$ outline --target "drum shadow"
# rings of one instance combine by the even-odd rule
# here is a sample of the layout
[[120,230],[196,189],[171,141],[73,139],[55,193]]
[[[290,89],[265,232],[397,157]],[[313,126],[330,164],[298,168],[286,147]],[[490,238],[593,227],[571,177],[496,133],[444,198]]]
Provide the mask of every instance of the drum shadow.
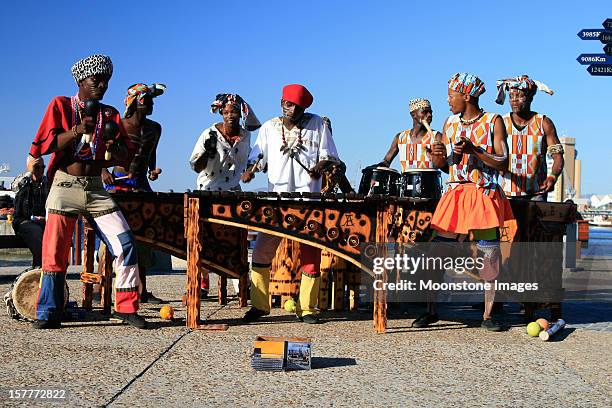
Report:
[[330,322],[340,322],[347,321],[345,322],[356,321],[364,321],[373,319],[373,310],[356,310],[354,311],[324,311],[320,313],[319,317],[323,320]]
[[458,329],[462,328],[475,327],[463,323],[456,322],[454,323],[449,323],[433,324],[427,327],[419,328],[409,326],[393,327],[387,328],[387,333],[406,332],[433,331],[439,330]]
[[312,357],[311,366],[312,369],[320,369],[338,367],[353,366],[357,365],[356,359],[352,358],[330,357]]
[[185,318],[175,318],[171,320],[154,320],[156,321],[147,320],[147,329],[152,330],[168,327],[179,327],[186,328],[186,322]]
[[[62,322],[61,329],[80,328],[91,328],[102,327],[119,326],[128,325],[120,322],[114,322],[107,319],[106,321],[102,320],[94,320],[88,321],[90,320],[69,321]],[[85,324],[89,322],[91,324]]]
[[[227,319],[223,321],[219,321],[219,323],[226,323],[231,325],[229,326],[250,326],[263,325],[276,324],[297,323],[302,324],[304,323],[297,320],[296,316],[292,315],[287,315],[285,316],[266,316],[259,319],[253,322],[245,323],[239,318],[231,319]],[[322,324],[326,322],[323,320],[319,322]]]

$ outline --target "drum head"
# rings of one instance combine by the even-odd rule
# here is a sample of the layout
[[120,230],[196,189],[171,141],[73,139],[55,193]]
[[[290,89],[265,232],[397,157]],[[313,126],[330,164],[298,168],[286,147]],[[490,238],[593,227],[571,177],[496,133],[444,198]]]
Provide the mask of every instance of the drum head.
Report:
[[[14,307],[21,317],[27,320],[36,320],[36,306],[42,269],[35,269],[21,273],[13,285],[12,292],[12,299]],[[69,298],[68,286],[66,282],[64,292],[65,302],[66,304]]]
[[431,172],[439,172],[439,170],[437,169],[429,168],[425,168],[421,169],[419,168],[416,168],[412,169],[407,169],[402,173],[412,173]]
[[394,173],[399,175],[400,173],[399,171],[392,168],[380,166],[376,167],[375,171],[380,171]]

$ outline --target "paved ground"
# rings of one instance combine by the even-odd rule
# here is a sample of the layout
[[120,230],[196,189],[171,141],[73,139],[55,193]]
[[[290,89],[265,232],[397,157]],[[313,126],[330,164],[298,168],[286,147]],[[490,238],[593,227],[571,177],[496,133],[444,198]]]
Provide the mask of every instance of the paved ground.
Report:
[[[179,302],[184,286],[184,270],[169,274],[156,274],[148,280],[154,293],[173,302],[178,318],[174,323],[157,319],[158,307],[146,304],[142,313],[152,321],[153,330],[142,331],[104,320],[97,312],[87,316],[90,321],[68,323],[59,331],[33,331],[28,324],[12,321],[0,312],[0,387],[2,391],[0,406],[35,406],[41,402],[7,400],[7,390],[26,387],[68,389],[68,399],[56,404],[71,406],[229,406],[433,406],[530,406],[555,398],[551,405],[570,406],[611,406],[612,400],[610,344],[612,333],[585,329],[584,303],[566,308],[568,322],[576,322],[555,341],[547,343],[527,336],[518,315],[518,306],[507,307],[506,319],[517,324],[505,333],[488,333],[478,327],[478,312],[459,305],[442,309],[443,321],[428,329],[414,329],[409,327],[418,310],[411,310],[390,320],[388,334],[377,335],[372,331],[371,313],[324,313],[325,323],[314,327],[295,322],[291,316],[278,309],[262,324],[240,325],[237,320],[244,312],[234,301],[222,308],[213,301],[204,302],[203,310],[210,320],[231,324],[227,332],[188,331],[184,326],[184,309]],[[307,336],[313,339],[313,370],[282,373],[255,372],[250,367],[249,355],[255,335]],[[610,326],[611,310],[601,303],[601,314],[588,318],[589,324]],[[1,268],[0,294],[10,287],[10,268]],[[77,274],[68,275],[73,300],[80,293]]]
[[[85,321],[66,323],[60,331],[33,331],[28,324],[9,320],[5,313],[0,313],[0,343],[4,352],[0,355],[0,406],[19,406],[46,405],[41,401],[7,400],[9,390],[21,388],[62,388],[68,390],[68,398],[53,405],[82,406],[173,406],[259,406],[263,405],[354,406],[482,406],[527,406],[555,395],[555,405],[574,406],[609,406],[612,402],[611,370],[612,310],[611,298],[612,258],[598,256],[580,261],[581,270],[565,273],[573,298],[579,299],[584,288],[597,289],[589,291],[590,301],[565,302],[562,310],[569,327],[554,341],[547,343],[527,337],[518,304],[506,304],[503,319],[512,326],[506,333],[488,333],[479,328],[480,313],[467,305],[446,305],[440,310],[443,321],[428,329],[414,329],[409,326],[420,309],[392,310],[388,333],[377,336],[372,329],[371,312],[324,313],[324,325],[310,326],[296,322],[291,315],[277,309],[262,324],[240,325],[238,319],[244,312],[234,300],[222,308],[212,299],[203,303],[203,313],[209,320],[230,323],[230,329],[225,332],[189,331],[184,326],[185,311],[180,301],[184,283],[184,262],[174,259],[174,272],[153,272],[148,282],[155,294],[170,301],[177,311],[174,323],[158,319],[159,306],[143,305],[143,313],[152,324],[152,330],[142,331],[107,320],[97,311],[87,315]],[[313,341],[313,370],[305,372],[269,373],[252,371],[249,357],[253,340],[256,335],[310,336]],[[0,271],[0,294],[7,292],[14,277],[28,265],[19,254],[8,256],[4,254]],[[70,267],[69,279],[72,300],[80,298],[78,267]]]

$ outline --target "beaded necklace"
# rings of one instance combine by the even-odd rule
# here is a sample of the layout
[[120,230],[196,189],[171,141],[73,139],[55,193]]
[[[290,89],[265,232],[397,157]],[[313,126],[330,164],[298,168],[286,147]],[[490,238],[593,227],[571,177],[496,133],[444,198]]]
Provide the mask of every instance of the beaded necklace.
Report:
[[[287,147],[287,142],[285,136],[285,127],[281,117],[281,132],[283,147]],[[298,145],[300,145],[303,143],[302,134],[302,128],[298,125],[295,126],[298,128]]]
[[[95,128],[93,134],[93,139],[90,143],[90,149],[82,152],[82,148],[86,143],[83,135],[80,139],[75,139],[73,143],[74,149],[74,157],[78,160],[82,161],[95,159],[96,151],[99,142],[101,138],[103,120],[102,109],[100,109],[97,115]],[[80,110],[84,108],[84,104],[77,95],[71,97],[71,102],[73,114],[73,125],[76,126],[81,122],[81,117]]]
[[477,122],[484,114],[484,109],[481,108],[478,115],[474,118],[469,120],[465,120],[460,116],[459,118],[462,124],[468,126],[473,124]]
[[280,150],[284,154],[288,154],[292,157],[299,153],[300,150],[304,151],[308,150],[303,146],[302,131],[302,127],[300,126],[304,119],[300,120],[300,124],[295,124],[298,129],[298,135],[297,144],[295,144],[291,147],[289,147],[285,136],[285,125],[280,117],[281,125],[281,130],[282,144]]

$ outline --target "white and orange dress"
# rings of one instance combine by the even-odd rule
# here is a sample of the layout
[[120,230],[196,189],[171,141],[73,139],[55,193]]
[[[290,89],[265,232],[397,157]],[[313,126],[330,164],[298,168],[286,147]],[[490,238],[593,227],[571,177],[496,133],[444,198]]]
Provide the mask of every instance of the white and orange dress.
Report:
[[[440,200],[432,218],[431,225],[435,230],[460,234],[467,234],[471,231],[486,230],[503,226],[505,220],[514,219],[509,202],[497,183],[498,171],[488,166],[473,154],[464,154],[458,164],[449,164],[449,187]],[[459,115],[453,115],[447,119],[443,132],[443,136],[447,142],[447,151],[452,153],[452,146],[464,137],[470,140],[476,147],[480,147],[490,154],[494,152],[494,122],[497,116],[496,114],[485,112],[480,119],[473,123],[468,125],[461,122]]]

